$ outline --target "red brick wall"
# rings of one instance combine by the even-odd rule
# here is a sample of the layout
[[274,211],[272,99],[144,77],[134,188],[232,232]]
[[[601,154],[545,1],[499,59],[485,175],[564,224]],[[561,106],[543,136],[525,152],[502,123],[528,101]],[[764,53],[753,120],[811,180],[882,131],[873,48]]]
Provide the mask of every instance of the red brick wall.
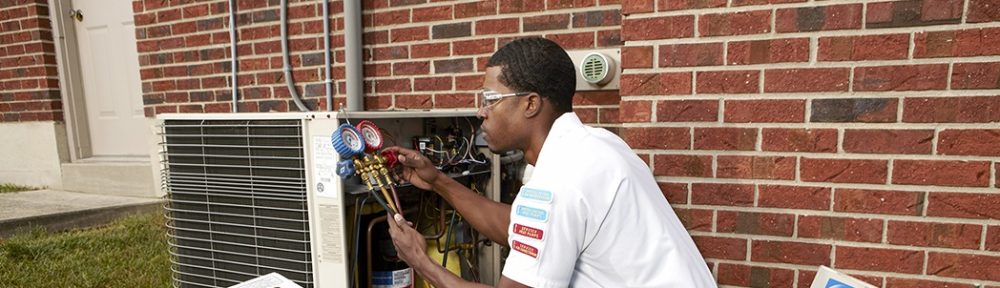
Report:
[[625,139],[649,162],[667,197],[684,220],[722,285],[764,287],[809,287],[818,265],[826,265],[849,272],[880,287],[1000,287],[1000,182],[996,181],[1000,158],[1000,13],[1000,0],[834,1],[783,0],[779,1],[733,0],[679,1],[623,0],[623,75],[620,107]]
[[[552,38],[569,49],[621,46],[619,1],[600,0],[551,1],[433,1],[367,0],[362,2],[363,9],[364,75],[365,108],[369,110],[429,109],[438,108],[476,108],[475,93],[480,89],[485,62],[497,47],[516,37],[534,35]],[[230,86],[228,15],[228,1],[172,2],[154,0],[134,2],[143,91],[147,115],[171,112],[229,112]],[[282,75],[278,1],[238,1],[237,10],[240,112],[295,110]],[[325,110],[322,25],[322,1],[291,1],[288,11],[291,58],[296,88],[313,110]],[[579,114],[588,123],[617,124],[618,91],[580,93],[576,102]],[[344,102],[345,86],[342,0],[330,3],[335,90],[334,109]]]
[[0,122],[41,121],[63,121],[63,116],[54,45],[47,1],[41,0],[28,1],[22,0],[0,0]]

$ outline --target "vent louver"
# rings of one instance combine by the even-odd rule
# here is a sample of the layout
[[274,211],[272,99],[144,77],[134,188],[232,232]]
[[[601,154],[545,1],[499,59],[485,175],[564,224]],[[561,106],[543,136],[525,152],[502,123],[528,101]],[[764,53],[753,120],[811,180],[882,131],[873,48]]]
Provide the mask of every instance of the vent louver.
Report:
[[302,122],[298,120],[165,120],[161,132],[165,162],[163,178],[168,195],[168,224],[175,287],[227,287],[272,272],[277,272],[304,287],[313,287],[312,267],[304,160]]

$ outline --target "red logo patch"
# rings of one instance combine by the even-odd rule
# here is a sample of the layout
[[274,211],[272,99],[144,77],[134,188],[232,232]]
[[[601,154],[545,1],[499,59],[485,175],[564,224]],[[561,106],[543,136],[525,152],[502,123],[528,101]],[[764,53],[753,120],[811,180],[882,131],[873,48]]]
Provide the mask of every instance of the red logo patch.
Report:
[[526,255],[530,256],[534,258],[537,258],[538,253],[538,249],[529,245],[522,243],[518,241],[514,240],[513,243],[513,249]]
[[515,224],[513,230],[514,233],[520,235],[531,238],[541,240],[543,237],[544,231],[539,229],[526,226],[518,224]]

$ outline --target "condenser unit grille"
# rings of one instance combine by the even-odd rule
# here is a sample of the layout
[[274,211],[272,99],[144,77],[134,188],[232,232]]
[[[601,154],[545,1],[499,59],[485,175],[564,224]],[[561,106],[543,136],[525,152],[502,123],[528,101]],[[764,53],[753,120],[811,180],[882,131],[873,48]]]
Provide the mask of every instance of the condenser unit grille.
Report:
[[272,272],[277,272],[304,287],[313,287],[307,199],[301,122],[296,120],[164,120],[162,135],[165,156],[164,179],[168,194],[168,225],[175,287],[226,287]]

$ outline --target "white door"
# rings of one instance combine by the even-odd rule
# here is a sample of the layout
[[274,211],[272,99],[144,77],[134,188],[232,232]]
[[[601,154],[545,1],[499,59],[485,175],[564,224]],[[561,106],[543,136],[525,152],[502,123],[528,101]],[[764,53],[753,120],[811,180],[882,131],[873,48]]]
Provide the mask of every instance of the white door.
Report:
[[135,33],[131,0],[72,0],[72,7],[81,14],[75,19],[67,19],[74,22],[77,40],[86,114],[91,144],[91,155],[96,158],[121,158],[148,157],[148,123],[144,116]]

